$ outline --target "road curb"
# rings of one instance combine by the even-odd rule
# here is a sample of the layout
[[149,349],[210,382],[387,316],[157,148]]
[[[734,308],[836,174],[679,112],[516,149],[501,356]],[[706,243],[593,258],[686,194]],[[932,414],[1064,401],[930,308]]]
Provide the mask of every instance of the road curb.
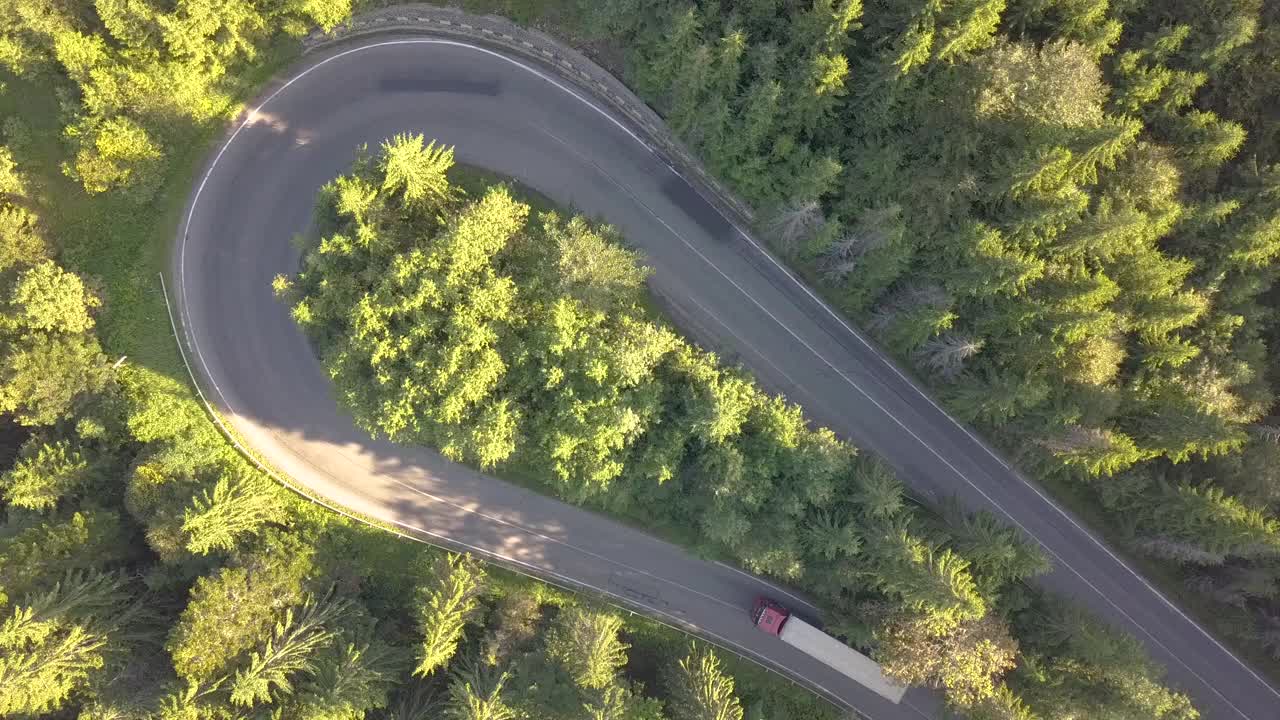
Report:
[[[493,27],[478,25],[479,20],[459,13],[438,8],[427,8],[422,16],[403,14],[386,15],[379,19],[365,20],[366,16],[362,16],[363,25],[352,23],[350,27],[336,32],[330,36],[320,36],[308,39],[308,52],[375,34],[412,34],[434,36],[462,41],[475,46],[490,46],[510,55],[525,58],[559,78],[607,104],[619,122],[638,130],[637,134],[652,142],[651,148],[661,148],[667,155],[660,157],[676,168],[668,158],[678,158],[689,155],[676,143],[677,150],[669,151],[661,138],[670,136],[658,120],[653,133],[641,122],[646,112],[656,118],[656,114],[642,103],[630,106],[624,94],[617,95],[624,107],[615,107],[614,98],[591,86],[592,76],[586,65],[576,64],[565,55],[557,56],[555,50],[541,48],[532,40],[522,39],[525,34],[532,34],[532,31],[518,30],[522,34],[503,33]],[[1076,523],[1069,514],[1037,490],[1034,486],[1014,470],[1015,479],[1028,486],[1069,522],[1081,529],[1085,536],[1118,562],[1120,566],[1143,582],[1157,597],[1230,655],[1230,651],[1188,617],[1121,559],[1110,552],[1106,545],[1091,535],[1088,530]],[[914,384],[874,347],[815,295],[809,293],[813,301],[830,313],[833,321],[844,327],[853,338],[864,344],[909,385]],[[726,211],[726,201],[713,191],[716,185],[712,182],[690,182],[691,186],[711,204],[729,217],[743,217],[731,208]],[[965,427],[951,418],[919,388],[914,388],[926,400],[967,434],[978,445],[1010,471],[1008,466],[978,438],[969,433]],[[468,18],[466,22],[438,18],[433,13],[446,13],[453,17]],[[694,160],[697,171],[690,171],[682,177],[706,176]],[[618,81],[605,73],[607,79],[598,81],[607,91],[608,83]],[[381,11],[385,13],[404,12],[403,7]],[[779,265],[779,271],[794,280],[787,269]],[[1137,628],[1146,632],[1143,626],[1130,619]],[[809,292],[805,285],[796,279],[802,290]],[[633,112],[641,116],[641,120],[632,119]],[[757,248],[763,256],[769,256],[763,248]],[[1109,598],[1099,591],[1099,595],[1110,603]],[[1231,656],[1248,670],[1246,664]],[[746,242],[753,244],[747,236]],[[1112,603],[1117,610],[1124,611]],[[1147,634],[1159,644],[1155,637]],[[179,334],[180,350],[182,340]]]
[[741,227],[751,227],[756,216],[753,210],[726,186],[709,173],[698,159],[673,135],[661,117],[614,75],[586,56],[543,32],[524,28],[502,17],[472,15],[456,9],[423,4],[403,4],[361,14],[325,33],[316,30],[304,39],[304,55],[355,39],[378,34],[408,34],[460,39],[498,49],[532,62],[603,102],[652,147],[657,149],[665,162],[686,181],[705,199]]
[[239,436],[226,424],[217,410],[207,398],[188,358],[188,351],[170,300],[164,272],[159,272],[160,289],[177,349],[200,404],[223,436],[246,461],[284,488],[305,501],[355,522],[409,541],[446,551],[470,554],[518,575],[544,583],[643,618],[716,647],[783,679],[850,713],[850,720],[872,720],[864,712],[821,688],[810,684],[801,676],[793,676],[789,668],[761,658],[753,657],[754,653],[683,619],[668,615],[669,620],[656,615],[652,608],[621,594],[576,581],[572,578],[529,565],[523,565],[513,559],[449,537],[397,522],[379,520],[351,510],[314,493],[264,462],[258,455],[240,441]]
[[[448,551],[473,554],[506,570],[588,598],[677,631],[715,647],[783,679],[846,712],[851,720],[871,720],[865,713],[842,698],[764,656],[682,618],[656,611],[623,595],[588,584],[425,529],[394,521],[380,520],[349,509],[309,489],[263,461],[253,449],[246,446],[225,420],[205,389],[208,379],[193,366],[188,354],[196,349],[182,309],[181,255],[171,251],[165,270],[159,273],[159,288],[178,353],[198,402],[224,438],[243,459],[296,497],[356,522],[403,539]],[[562,77],[595,97],[597,90],[575,77],[563,75],[564,70],[576,67],[567,59],[550,65],[545,54],[530,55],[539,48],[530,41],[519,41],[521,50],[493,41],[502,37],[497,31],[484,32],[474,23],[457,22],[458,33],[447,32],[450,25],[437,25],[425,30],[422,25],[400,26],[395,22],[383,20],[363,29],[336,30],[331,35],[307,37],[302,55],[265,82],[253,98],[244,102],[220,136],[211,142],[210,152],[196,173],[197,183],[182,211],[186,221],[180,223],[175,240],[184,240],[199,193],[221,154],[252,116],[253,108],[287,87],[297,68],[308,63],[309,54],[377,34],[436,36],[531,59],[540,69],[553,70],[557,82]],[[633,101],[652,117],[657,135],[652,135],[627,112],[613,119],[657,153],[666,152],[667,144],[659,139],[664,133],[661,119],[637,99]],[[741,201],[719,197],[707,187],[689,181],[690,186],[726,216],[749,222],[749,210],[732,205]],[[659,155],[680,177],[688,179],[666,156]],[[457,12],[428,7],[432,11],[467,17]],[[600,68],[599,72],[621,87],[621,83]],[[676,153],[690,158],[687,151],[677,145]],[[175,286],[171,289],[165,275],[170,273]],[[696,174],[706,175],[700,166]],[[611,97],[609,107],[616,110]]]

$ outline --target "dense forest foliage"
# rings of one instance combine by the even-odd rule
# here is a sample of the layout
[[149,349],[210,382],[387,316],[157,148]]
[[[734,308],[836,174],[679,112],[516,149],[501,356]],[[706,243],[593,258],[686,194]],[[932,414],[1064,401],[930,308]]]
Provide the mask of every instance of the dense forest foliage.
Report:
[[670,630],[528,579],[413,543],[309,504],[283,490],[230,449],[190,397],[182,379],[107,361],[93,331],[104,304],[92,281],[53,262],[38,217],[20,206],[33,197],[7,149],[0,146],[0,177],[5,196],[0,216],[0,397],[5,441],[22,440],[15,457],[7,450],[0,486],[0,716],[74,718],[78,720],[358,720],[741,720],[745,717],[835,718],[834,709],[774,676],[734,660],[726,660]]
[[188,193],[191,168],[256,76],[296,52],[293,37],[314,24],[329,25],[346,14],[344,2],[57,2],[3,0],[0,11],[0,716],[92,719],[207,720],[237,718],[636,720],[763,717],[835,718],[827,704],[735,658],[719,658],[679,634],[529,580],[417,545],[303,503],[255,470],[217,433],[191,392],[172,337],[155,273],[172,236],[172,214]]
[[1187,590],[1213,606],[1219,630],[1280,660],[1280,429],[1274,389],[1278,368],[1275,282],[1280,236],[1280,6],[1258,0],[867,0],[733,0],[698,2],[615,0],[596,6],[597,47],[617,47],[628,80],[719,173],[760,210],[760,227],[830,298],[928,381],[954,414],[988,432],[1034,474],[1076,497],[1133,551],[1179,567]]
[[[1280,10],[1259,0],[940,0],[550,1],[465,0],[465,5],[549,19],[619,70],[714,170],[759,209],[760,229],[832,299],[925,376],[956,414],[985,429],[1056,489],[1086,496],[1130,549],[1174,565],[1232,641],[1280,655],[1280,566],[1274,505],[1280,498],[1280,431],[1274,427],[1274,273],[1280,197]],[[310,27],[340,24],[351,0],[0,0],[0,714],[172,718],[255,716],[368,717],[655,717],[820,716],[759,674],[733,688],[716,660],[629,620],[621,634],[634,646],[619,675],[616,620],[540,588],[402,544],[299,504],[254,471],[213,430],[186,386],[153,277],[203,147]],[[534,217],[503,191],[469,197],[412,175],[416,150],[401,144],[403,174],[368,203],[439,203],[445,223],[416,225],[414,243],[470,242],[450,228],[465,215],[501,226],[480,231],[474,273],[498,304],[530,292],[547,305],[508,308],[524,326],[508,327],[483,306],[480,336],[524,341],[562,374],[512,386],[536,361],[504,346],[456,346],[459,357],[499,359],[488,379],[450,375],[388,411],[431,410],[386,430],[516,474],[557,479],[548,489],[625,514],[731,555],[760,522],[781,522],[789,541],[752,567],[808,584],[835,610],[836,628],[909,682],[939,685],[974,717],[1190,717],[1184,697],[1164,691],[1139,645],[1020,583],[1043,562],[991,517],[919,512],[881,465],[803,424],[797,409],[760,394],[748,379],[683,343],[640,308],[636,262],[607,231],[573,219]],[[463,576],[477,576],[460,651],[443,661],[460,618],[426,615]],[[603,666],[586,669],[567,663],[564,639],[590,637]],[[542,277],[514,265],[537,236],[558,271]],[[329,209],[330,236],[392,220]],[[659,413],[684,414],[694,431],[646,433]],[[630,327],[577,307],[600,298],[617,302]],[[758,493],[781,488],[789,503],[762,509]],[[481,298],[457,293],[430,301],[463,308]],[[353,248],[389,261],[405,248]],[[451,383],[505,404],[450,395]],[[361,173],[386,180],[387,169],[369,158]],[[544,699],[516,694],[533,677]],[[244,617],[240,598],[269,599]],[[597,250],[607,267],[579,262]]]
[[708,552],[807,588],[829,609],[828,625],[871,653],[901,681],[941,688],[952,706],[980,717],[1196,717],[1187,699],[1158,686],[1158,673],[1137,644],[1022,583],[1048,568],[1045,558],[989,515],[925,512],[908,499],[893,472],[822,429],[808,428],[800,408],[761,391],[750,377],[689,344],[646,308],[645,268],[611,229],[549,211],[535,213],[502,184],[464,193],[449,179],[453,150],[403,134],[385,142],[376,154],[360,150],[351,171],[323,188],[316,218],[318,234],[296,278],[278,277],[275,286],[314,341],[342,401],[369,432],[399,441],[430,444],[455,460],[512,472],[568,499],[625,514],[656,528],[693,529],[693,542]]

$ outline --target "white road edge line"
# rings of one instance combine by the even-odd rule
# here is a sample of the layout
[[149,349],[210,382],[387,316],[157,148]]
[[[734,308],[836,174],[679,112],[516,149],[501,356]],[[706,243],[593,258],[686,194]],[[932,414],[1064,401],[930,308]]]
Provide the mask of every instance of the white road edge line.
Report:
[[[478,51],[517,66],[537,76],[590,107],[608,120],[652,154],[658,155],[657,151],[645,142],[622,123],[577,93],[541,72],[498,53],[470,44],[444,40],[404,40],[400,41],[387,41],[365,45],[336,54],[310,66],[283,84],[246,115],[244,119],[216,154],[198,185],[182,228],[179,257],[179,294],[182,300],[180,311],[187,317],[185,266],[187,235],[201,195],[218,163],[239,135],[259,114],[268,103],[298,80],[325,64],[351,54],[387,45],[412,44],[432,44],[456,46]],[[264,466],[232,436],[204,395],[187,360],[182,341],[184,336],[204,370],[206,377],[224,403],[231,407],[221,389],[213,377],[194,337],[189,331],[189,322],[183,323],[183,333],[180,334],[169,305],[167,291],[163,286],[164,280],[161,272],[162,290],[179,350],[192,381],[203,403],[231,442],[277,481],[314,500],[282,480],[278,475]],[[723,643],[722,647],[731,646],[740,650],[739,655],[749,654],[756,663],[768,668],[772,666],[782,668],[789,677],[803,679],[802,683],[816,689],[850,709],[858,709],[818,683],[809,681],[747,648],[688,623],[689,627],[716,638]],[[674,585],[679,584],[617,562],[610,562]],[[581,584],[613,597],[626,600],[613,593],[583,583]],[[673,617],[661,611],[638,603],[636,604],[668,617]],[[451,541],[466,547],[472,547],[459,541]],[[338,512],[342,512],[322,502],[320,503]],[[695,591],[689,591],[704,597],[709,597]],[[486,553],[498,557],[504,557],[495,553]],[[515,564],[521,561],[508,559]],[[708,598],[724,604],[719,599]],[[419,530],[433,536],[429,531]],[[477,547],[478,552],[486,552]]]
[[[1246,720],[1253,720],[1212,684],[1188,665],[1158,638],[1024,525],[999,503],[867,392],[778,318],[642,201],[626,186],[588,160],[598,172],[626,194],[683,244],[753,304],[849,385],[856,390],[985,499],[989,503],[1108,604],[1234,711]],[[811,298],[816,301],[859,341],[934,407],[1012,472],[1011,468],[929,398],[913,383],[787,269],[729,218],[720,213],[733,228]],[[1231,657],[1272,692],[1277,692],[1197,624],[1179,610],[1152,586],[1031,484],[1015,472],[1015,476],[1064,517],[1180,615]],[[672,168],[673,173],[698,194],[698,189]],[[563,140],[544,130],[548,135],[567,146]]]
[[740,235],[803,291],[857,340],[866,347],[887,367],[994,460],[1011,473],[1020,483],[1028,488],[1078,531],[1138,581],[1165,605],[1194,628],[1279,699],[1280,692],[1183,611],[1085,527],[1076,521],[1067,511],[1003,459],[982,440],[948,413],[901,371],[877,348],[868,341],[800,280],[730,218],[725,217]]
[[[646,206],[624,185],[588,157],[579,152],[569,143],[552,132],[548,129],[539,127],[538,129],[561,145],[569,152],[593,168],[603,177],[616,186],[650,214],[656,216],[651,209]],[[792,599],[809,608],[821,613],[822,609],[810,602],[766,580],[723,562],[715,560],[715,564],[739,574],[782,595]],[[689,300],[702,312],[736,338],[742,340],[713,312],[694,297],[689,295]],[[800,387],[788,374],[765,356],[759,356],[776,371],[794,385]],[[678,174],[668,163],[667,167]]]
[[[473,50],[518,67],[559,89],[593,110],[655,156],[661,157],[657,151],[612,115],[575,91],[539,70],[489,49],[465,42],[439,39],[406,39],[375,42],[340,52],[311,65],[281,85],[249,113],[218,152],[203,176],[194,196],[182,230],[179,264],[179,288],[184,319],[187,315],[185,295],[185,257],[187,233],[200,196],[219,161],[240,133],[266,105],[294,83],[322,66],[349,55],[385,46],[423,44],[454,46]],[[1061,563],[1164,650],[1189,672],[1243,717],[1249,718],[1207,681],[1183,662],[1148,631],[1015,519],[1012,515],[857,385],[777,319],[660,218],[649,209],[656,219],[790,334],[906,431],[1027,534],[1034,539]],[[831,308],[730,218],[724,217],[741,236],[832,317],[848,332],[945,417],[1006,468],[1007,464],[971,432],[948,414]],[[1020,474],[1014,471],[1017,478],[1178,615],[1222,651],[1274,695],[1280,698],[1280,693],[1142,577],[1060,507]],[[219,396],[225,397],[213,379],[197,345],[190,343]]]
[[872,396],[765,307],[664,220],[623,187],[631,198],[711,268],[808,351],[865,398],[979,494],[1025,534],[1036,541],[1042,548],[1138,629],[1228,706],[1246,720],[1253,720],[1212,684],[1190,667],[1140,623],[1103,592],[1043,541],[1035,535],[997,501],[975,483],[897,417],[891,413]]
[[[1044,502],[1143,585],[1161,601],[1223,652],[1274,695],[1280,698],[1280,691],[1273,687],[1225,646],[1117,555],[1090,531],[1075,520],[1067,511],[1003,459],[982,440],[940,406],[886,356],[815,293],[733,220],[715,208],[753,248],[779,270],[829,315],[839,323],[841,327],[871,352],[883,364],[994,460],[1011,473],[1022,484],[1030,489]],[[677,172],[677,176],[698,193],[698,189]]]
[[[618,603],[605,602],[629,613],[638,607],[649,613],[650,618],[673,630],[690,634],[739,656],[810,690],[816,690],[830,702],[869,718],[861,709],[819,683],[811,680],[753,650],[670,613],[627,597],[539,566],[396,520],[381,521],[439,540],[435,544],[417,536],[383,527],[327,501],[290,482],[261,461],[254,453],[240,442],[205,396],[189,362],[169,299],[163,271],[159,275],[162,293],[175,341],[185,368],[202,405],[227,440],[251,463],[282,486],[309,501],[354,521],[411,541],[434,546],[448,551],[461,547],[507,566],[509,570],[539,582],[548,582],[570,592],[578,592],[580,588],[588,588],[608,598],[616,598]],[[904,703],[927,720],[932,720],[909,703]]]
[[[745,610],[737,604],[715,597],[633,566],[604,556],[568,542],[549,536],[530,528],[451,501],[384,473],[377,473],[378,476],[432,501],[513,529],[519,532],[577,552],[600,561],[607,565],[615,566],[672,586],[734,611]],[[279,442],[300,457],[289,441],[276,433],[272,432]],[[340,478],[325,469],[308,462],[314,468],[340,483]],[[345,450],[339,449],[340,453],[349,458]]]
[[[656,217],[655,213],[637,198],[631,190],[607,172],[587,156],[579,152],[569,143],[546,128],[539,127],[538,129],[561,145],[570,153],[592,168],[604,178],[614,185],[650,214]],[[809,608],[822,612],[821,608],[806,600],[764,579],[717,560],[714,563],[739,574],[794,600]],[[709,318],[718,324],[739,341],[743,340],[722,320],[695,297],[691,295],[687,298]],[[762,354],[756,353],[760,358],[795,387],[801,387],[787,373]],[[668,164],[668,168],[678,175],[677,171]]]
[[[354,53],[387,45],[420,44],[451,45],[475,50],[515,65],[550,83],[598,112],[651,153],[659,154],[623,124],[569,88],[540,72],[495,52],[469,44],[444,40],[399,40],[363,45],[329,57],[307,68],[280,86],[255,108],[250,111],[216,155],[203,176],[194,196],[182,228],[179,261],[179,296],[182,301],[180,309],[184,319],[188,319],[185,274],[186,265],[185,260],[187,234],[205,186],[222,157],[243,130],[257,119],[267,104],[297,81],[326,64]],[[618,566],[680,588],[728,607],[736,607],[720,599],[709,596],[638,568],[594,554],[589,551],[486,514],[453,503],[404,484],[407,489],[427,495],[435,500],[481,516],[487,519],[507,524],[549,541],[558,543]],[[225,406],[234,410],[214,378],[193,336],[188,332],[186,336],[213,388]],[[184,330],[190,326],[190,322],[184,322]],[[395,478],[387,478],[401,485]]]
[[753,575],[733,566],[718,560],[712,560],[713,563],[743,576],[775,592],[791,599],[808,608],[822,612],[821,608],[799,596],[790,592],[783,588],[760,577]]

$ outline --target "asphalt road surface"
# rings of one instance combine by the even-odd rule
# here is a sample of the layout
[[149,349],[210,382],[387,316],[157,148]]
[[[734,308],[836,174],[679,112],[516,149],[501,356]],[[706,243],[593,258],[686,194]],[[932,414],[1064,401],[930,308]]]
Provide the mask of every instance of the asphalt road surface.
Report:
[[192,362],[211,401],[261,457],[310,491],[355,511],[455,543],[525,569],[606,592],[675,625],[693,626],[718,642],[877,720],[938,716],[937,696],[915,689],[896,706],[751,626],[746,613],[755,594],[772,593],[804,613],[817,612],[757,579],[596,515],[445,461],[432,451],[371,440],[334,403],[329,384],[307,343],[270,290],[273,276],[297,270],[298,256],[289,239],[307,229],[317,188],[346,169],[361,142],[374,146],[398,132],[418,132],[456,147],[457,161],[509,175],[560,203],[609,221],[645,252],[654,270],[651,286],[695,340],[750,367],[767,387],[802,405],[811,418],[890,461],[918,492],[957,497],[970,508],[987,508],[1028,532],[1056,561],[1044,585],[1072,596],[1138,637],[1169,670],[1169,681],[1190,693],[1206,719],[1280,719],[1280,694],[1150,586],[1068,515],[946,415],[891,364],[723,216],[625,125],[542,70],[476,46],[425,38],[385,38],[330,50],[309,59],[298,74],[267,96],[212,161],[196,190],[173,257],[177,304]]

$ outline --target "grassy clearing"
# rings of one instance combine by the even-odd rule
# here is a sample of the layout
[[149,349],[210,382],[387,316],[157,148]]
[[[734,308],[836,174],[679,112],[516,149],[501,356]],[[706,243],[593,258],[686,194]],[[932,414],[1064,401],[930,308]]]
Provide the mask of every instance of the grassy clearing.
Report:
[[[5,134],[22,163],[21,170],[31,179],[39,215],[65,266],[100,280],[104,306],[97,318],[99,336],[108,355],[128,355],[128,363],[182,382],[186,374],[170,331],[157,275],[165,269],[176,229],[199,166],[223,131],[222,123],[201,126],[194,123],[174,134],[185,139],[169,147],[164,182],[154,198],[141,206],[114,193],[91,196],[61,172],[60,165],[67,155],[61,134],[62,121],[54,78],[37,76],[26,80],[6,78],[10,90],[0,97],[0,115],[18,118],[25,135],[16,143]],[[295,42],[278,43],[263,54],[262,62],[240,77],[241,96],[251,97],[271,75],[300,56]]]

